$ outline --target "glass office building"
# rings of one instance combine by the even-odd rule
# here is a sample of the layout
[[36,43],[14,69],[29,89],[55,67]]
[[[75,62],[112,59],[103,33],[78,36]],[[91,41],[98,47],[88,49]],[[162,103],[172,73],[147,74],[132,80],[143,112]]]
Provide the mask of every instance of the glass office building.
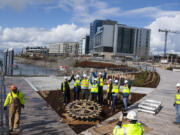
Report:
[[117,53],[124,53],[133,54],[134,52],[135,43],[136,33],[136,29],[124,27],[118,27],[117,42]]

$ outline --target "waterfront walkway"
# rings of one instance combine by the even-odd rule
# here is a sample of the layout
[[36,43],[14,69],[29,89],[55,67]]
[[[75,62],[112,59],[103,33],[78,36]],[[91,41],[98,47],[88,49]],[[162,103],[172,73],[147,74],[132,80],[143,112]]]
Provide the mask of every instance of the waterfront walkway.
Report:
[[25,99],[25,107],[26,108],[22,109],[21,122],[22,135],[73,135],[75,134],[73,130],[65,123],[62,123],[58,120],[60,120],[60,118],[56,113],[56,112],[52,110],[50,106],[47,106],[47,104],[31,87],[24,79],[25,78],[17,77],[15,78],[6,78],[6,81],[5,81],[8,92],[11,84],[13,83],[13,84],[17,85],[20,90],[24,93]]

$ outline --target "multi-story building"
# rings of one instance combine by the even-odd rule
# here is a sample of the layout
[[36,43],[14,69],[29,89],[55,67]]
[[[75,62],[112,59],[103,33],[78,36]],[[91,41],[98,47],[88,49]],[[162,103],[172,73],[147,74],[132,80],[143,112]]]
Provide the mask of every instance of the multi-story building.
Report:
[[79,55],[85,55],[89,53],[89,36],[86,36],[80,40],[79,47],[79,53],[78,51]]
[[104,24],[101,26],[97,27],[96,32],[93,38],[94,38],[93,47],[94,52],[101,52],[101,55],[106,54],[110,54],[110,53],[115,56],[136,56],[142,58],[147,58],[149,54],[150,42],[150,36],[151,30],[149,29],[140,28],[127,26],[126,25],[114,23],[115,24]]
[[61,43],[50,44],[49,50],[49,54],[52,55],[71,55],[73,56],[78,55],[79,47],[79,43],[77,42],[59,42]]
[[97,30],[98,32],[98,28],[103,26],[104,25],[113,25],[118,23],[116,21],[108,20],[96,20],[90,24],[90,37],[89,46],[89,50],[91,53],[94,49],[94,41],[95,43],[94,39],[95,41],[94,35],[95,37]]
[[22,50],[22,54],[33,56],[36,55],[47,55],[49,50],[48,51],[47,47],[42,47],[38,46],[40,47],[24,47]]

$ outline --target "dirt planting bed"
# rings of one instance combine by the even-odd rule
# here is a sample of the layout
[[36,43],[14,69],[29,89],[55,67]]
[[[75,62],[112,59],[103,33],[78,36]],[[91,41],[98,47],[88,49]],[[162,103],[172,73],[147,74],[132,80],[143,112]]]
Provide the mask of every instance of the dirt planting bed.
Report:
[[[56,113],[64,119],[63,121],[68,123],[71,128],[77,133],[80,133],[85,130],[110,117],[123,109],[122,97],[120,95],[117,101],[118,106],[115,112],[112,112],[111,107],[112,106],[108,105],[106,99],[104,100],[104,104],[102,108],[103,111],[102,112],[99,117],[96,121],[90,121],[92,122],[75,120],[66,117],[65,107],[63,104],[63,93],[59,90],[56,90],[52,91],[40,91],[38,92],[41,96],[52,108]],[[140,94],[132,93],[131,95],[132,97],[128,104],[131,105],[145,96],[145,94]],[[73,92],[71,89],[71,101],[73,101]],[[81,97],[81,92],[80,94],[80,99]]]
[[151,72],[145,71],[147,72],[135,73],[135,78],[132,83],[133,86],[140,87],[146,87],[155,88],[159,85],[160,79],[160,75],[156,72]]
[[117,70],[116,69],[119,71],[119,70],[123,72],[134,72],[138,71],[138,69],[133,67],[129,67],[124,65],[119,65],[108,63],[100,62],[86,61],[79,61],[75,63],[75,67],[90,68],[96,68],[103,69],[105,68]]

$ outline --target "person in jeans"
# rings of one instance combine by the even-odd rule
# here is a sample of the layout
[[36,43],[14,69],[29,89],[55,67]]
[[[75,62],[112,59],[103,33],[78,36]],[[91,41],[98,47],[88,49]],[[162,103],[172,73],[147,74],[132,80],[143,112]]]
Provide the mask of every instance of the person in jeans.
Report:
[[177,86],[177,92],[175,97],[175,101],[174,105],[176,109],[176,122],[173,123],[176,124],[180,124],[180,83],[177,83],[176,88]]
[[114,112],[117,106],[116,102],[118,94],[119,94],[119,89],[118,80],[115,80],[114,84],[112,86],[112,111]]
[[128,86],[128,82],[126,79],[124,82],[123,90],[122,91],[123,97],[124,111],[127,111],[128,102],[128,98],[130,94],[130,90]]
[[81,90],[81,83],[80,76],[78,75],[76,75],[76,78],[74,80],[74,100],[79,100],[79,94]]

